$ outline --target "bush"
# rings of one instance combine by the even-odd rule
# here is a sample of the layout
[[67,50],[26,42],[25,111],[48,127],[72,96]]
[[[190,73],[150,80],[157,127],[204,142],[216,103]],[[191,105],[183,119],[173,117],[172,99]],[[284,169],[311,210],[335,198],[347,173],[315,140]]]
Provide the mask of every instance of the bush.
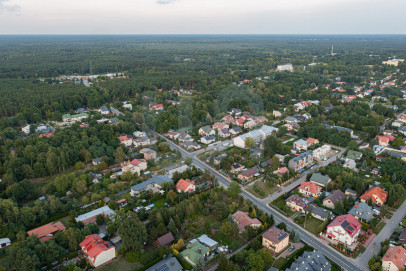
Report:
[[154,260],[154,255],[150,253],[145,253],[143,254],[142,254],[140,258],[140,262],[144,265],[145,265]]
[[362,226],[362,230],[366,231],[367,230],[371,227],[369,224],[361,222]]

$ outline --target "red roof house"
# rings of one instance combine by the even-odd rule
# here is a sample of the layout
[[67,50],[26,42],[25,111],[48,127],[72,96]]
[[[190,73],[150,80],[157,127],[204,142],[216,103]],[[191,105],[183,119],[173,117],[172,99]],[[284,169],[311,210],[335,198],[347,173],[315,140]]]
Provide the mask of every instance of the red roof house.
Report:
[[190,193],[195,191],[196,189],[196,187],[194,181],[190,181],[189,179],[180,179],[176,185],[177,190],[179,193],[182,192]]
[[360,196],[360,200],[363,202],[367,203],[370,199],[371,200],[373,204],[379,205],[383,205],[386,201],[388,197],[388,192],[379,187],[373,187],[369,189],[366,192]]
[[238,211],[233,214],[232,217],[235,223],[237,223],[240,232],[241,232],[248,226],[255,228],[259,228],[262,224],[257,218],[253,218],[249,217],[248,212],[243,212],[238,210]]
[[321,193],[322,187],[321,187],[314,183],[310,182],[303,181],[299,187],[298,189],[301,194],[306,196],[310,196],[314,197],[319,195]]
[[88,261],[92,266],[97,267],[109,262],[116,257],[116,253],[114,245],[109,247],[109,242],[105,241],[97,234],[93,234],[85,237],[85,239],[79,244]]
[[168,233],[156,239],[153,244],[156,247],[163,246],[167,246],[171,244],[174,240],[174,237],[172,233],[170,232],[168,232]]
[[53,239],[53,233],[57,232],[58,231],[62,231],[66,230],[66,227],[59,221],[54,223],[52,222],[48,224],[42,226],[29,231],[26,233],[30,236],[35,235],[39,238],[41,242],[44,242],[48,240]]
[[344,243],[350,246],[356,241],[362,227],[361,223],[351,214],[345,214],[347,215],[342,215],[335,218],[327,227],[326,234],[328,238]]
[[406,249],[401,246],[394,246],[389,248],[382,259],[382,266],[383,270],[403,270],[405,269],[406,259]]

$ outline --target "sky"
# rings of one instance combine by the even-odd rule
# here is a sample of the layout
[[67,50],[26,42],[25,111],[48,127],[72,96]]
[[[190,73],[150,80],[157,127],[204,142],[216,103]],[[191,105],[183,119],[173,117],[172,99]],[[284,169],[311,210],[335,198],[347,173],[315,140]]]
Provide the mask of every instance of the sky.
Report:
[[401,0],[0,0],[0,34],[406,34],[406,0]]

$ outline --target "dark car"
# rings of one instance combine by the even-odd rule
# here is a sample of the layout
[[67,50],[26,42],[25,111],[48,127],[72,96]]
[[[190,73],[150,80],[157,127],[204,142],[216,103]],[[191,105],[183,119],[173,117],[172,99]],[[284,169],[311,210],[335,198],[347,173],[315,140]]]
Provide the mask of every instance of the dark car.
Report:
[[295,248],[295,246],[291,246],[289,249],[289,252],[292,252]]

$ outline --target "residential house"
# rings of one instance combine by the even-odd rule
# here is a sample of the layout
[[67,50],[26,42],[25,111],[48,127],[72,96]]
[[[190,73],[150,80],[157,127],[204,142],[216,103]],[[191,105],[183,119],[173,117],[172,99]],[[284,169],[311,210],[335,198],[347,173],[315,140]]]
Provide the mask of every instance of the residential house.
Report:
[[60,231],[62,232],[66,230],[66,227],[59,221],[57,222],[52,222],[42,226],[29,231],[26,233],[30,236],[34,235],[43,243],[46,241],[54,238],[54,233]]
[[21,128],[22,132],[27,135],[30,134],[30,126],[32,125],[29,124],[25,125],[25,126]]
[[209,126],[203,126],[205,127],[201,127],[198,132],[200,132],[198,133],[202,136],[206,136],[215,135],[215,130],[214,130]]
[[155,159],[156,159],[157,155],[157,152],[154,150],[148,148],[144,148],[140,150],[140,154],[141,152],[144,156],[144,159],[148,160]]
[[243,126],[245,119],[243,118],[238,118],[237,120],[236,118],[234,124],[238,126]]
[[182,131],[179,135],[178,138],[179,142],[188,142],[193,141],[193,139],[186,131]]
[[319,140],[314,138],[309,138],[306,140],[307,146],[308,147],[309,147],[313,145],[319,144]]
[[146,191],[151,190],[153,191],[157,189],[161,189],[162,184],[165,183],[173,182],[173,180],[164,175],[156,175],[146,181],[143,182],[135,185],[130,188],[130,195],[134,197],[134,196],[138,196],[142,191]]
[[160,261],[144,271],[157,271],[157,270],[161,271],[165,270],[166,271],[180,271],[184,270],[182,266],[179,262],[176,257],[166,257],[164,256],[163,260]]
[[238,163],[234,163],[231,165],[231,169],[230,172],[236,174],[234,173],[238,173],[242,171],[243,171],[244,167],[244,166]]
[[313,155],[314,159],[318,160],[319,161],[323,161],[327,159],[332,149],[331,148],[329,145],[324,145],[318,148],[313,151]]
[[222,129],[218,131],[218,135],[223,138],[229,137],[231,135],[229,129],[225,128],[223,129]]
[[268,249],[273,253],[277,254],[285,249],[289,244],[289,233],[286,232],[275,227],[273,227],[268,230],[262,234],[262,246]]
[[318,197],[321,193],[322,187],[314,183],[310,182],[303,181],[299,187],[298,188],[298,192],[303,195],[307,197]]
[[327,227],[326,235],[330,239],[335,240],[350,246],[356,242],[362,227],[361,223],[356,220],[354,216],[350,214],[347,214],[336,217]]
[[249,226],[255,229],[259,228],[262,224],[257,218],[251,218],[248,213],[249,212],[244,212],[237,210],[232,216],[232,217],[234,221],[238,226],[240,234],[245,228],[245,227]]
[[356,170],[356,164],[355,160],[346,158],[346,159],[343,165],[344,168],[348,168],[354,170]]
[[174,241],[174,237],[172,233],[170,232],[167,233],[159,237],[153,242],[153,246],[155,247],[164,246],[169,246]]
[[392,135],[390,135],[386,134],[388,135],[377,136],[378,140],[378,144],[382,146],[387,146],[391,143],[390,142],[395,140],[397,138]]
[[227,124],[231,124],[235,123],[235,119],[231,116],[230,115],[226,115],[222,120],[225,121],[223,122]]
[[288,167],[296,171],[298,171],[304,168],[313,164],[313,151],[308,151],[303,153],[302,153],[298,156],[291,159],[288,164]]
[[229,130],[230,134],[233,135],[237,135],[243,132],[241,128],[237,126],[234,127],[230,129]]
[[217,248],[218,247],[218,243],[212,239],[210,238],[205,234],[204,234],[197,238],[197,239],[201,244],[205,246],[211,250],[213,250]]
[[147,136],[146,132],[142,131],[137,131],[133,132],[133,135],[138,138],[146,137]]
[[306,271],[304,270],[313,271],[328,271],[332,270],[332,266],[331,264],[320,251],[315,251],[311,252],[305,251],[302,255],[297,258],[286,271]]
[[179,132],[172,131],[168,131],[167,135],[171,140],[175,140],[178,139],[178,138],[180,134]]
[[105,106],[102,106],[100,109],[100,113],[103,115],[109,115],[110,114],[110,110]]
[[146,170],[147,168],[147,163],[146,159],[134,159],[131,161],[126,161],[122,163],[121,162],[122,171],[123,173],[129,171],[133,174],[138,173],[136,174],[140,175],[142,170]]
[[188,179],[181,179],[177,182],[176,186],[176,190],[177,188],[178,193],[184,192],[186,193],[190,193],[195,192],[196,189],[195,182]]
[[164,110],[164,105],[162,104],[151,104],[149,108],[150,111],[159,111]]
[[290,196],[285,200],[287,206],[293,211],[297,211],[302,213],[307,214],[311,209],[310,203],[308,199],[302,198],[295,194],[294,194]]
[[388,192],[379,187],[373,187],[369,189],[366,192],[360,196],[360,200],[363,202],[368,203],[369,200],[371,200],[374,205],[379,205],[379,206],[383,205],[386,201],[388,197]]
[[394,271],[405,270],[406,262],[406,250],[404,247],[400,246],[391,246],[393,247],[389,247],[389,248],[385,254],[382,259],[382,270],[385,271]]
[[181,143],[181,147],[182,145],[185,149],[190,150],[197,150],[201,148],[201,147],[198,143],[191,141],[187,141],[189,142]]
[[79,216],[75,218],[76,222],[81,222],[85,225],[96,223],[96,220],[97,216],[102,215],[105,217],[107,217],[114,214],[114,211],[108,206],[104,206],[100,208],[99,208],[84,214],[80,215]]
[[230,126],[226,123],[221,122],[217,122],[212,125],[212,129],[220,131],[220,130],[224,129],[228,129],[229,127]]
[[130,147],[133,143],[133,138],[126,135],[125,135],[118,137],[118,138],[120,142],[120,144],[122,144],[126,147]]
[[328,210],[311,203],[310,205],[310,209],[311,215],[315,218],[320,220],[325,221],[330,217],[330,218],[334,218],[334,214],[332,212]]
[[132,111],[133,107],[132,108],[132,104],[126,103],[124,105],[123,103],[123,108],[127,109],[131,111]]
[[313,173],[313,174],[310,179],[310,182],[314,183],[323,187],[325,187],[331,182],[331,178],[327,175],[323,175],[319,173]]
[[347,128],[339,126],[333,126],[326,124],[325,125],[327,129],[327,130],[334,129],[334,128],[338,130],[338,132],[345,131],[347,131],[350,135],[353,138],[357,138],[357,136],[355,136],[352,129]]
[[259,174],[258,170],[255,168],[251,168],[244,171],[238,175],[238,179],[242,180],[243,181],[248,182],[252,180],[255,176],[257,174]]
[[294,117],[288,116],[290,117],[286,117],[283,121],[286,123],[284,124],[289,124],[295,122],[297,122],[297,119]]
[[152,145],[150,139],[146,136],[139,138],[135,138],[133,139],[133,143],[134,147],[139,148],[137,147]]
[[122,199],[120,199],[116,201],[117,204],[119,208],[125,207],[128,203],[126,199],[124,198]]
[[102,157],[100,157],[92,159],[92,164],[96,166],[100,164],[102,161]]
[[182,173],[188,169],[188,168],[187,164],[179,164],[166,168],[165,171],[166,175],[172,178],[173,174],[177,172],[178,173]]
[[180,254],[183,258],[193,266],[196,266],[197,262],[204,261],[209,254],[210,250],[208,248],[201,244],[197,241],[188,244],[185,250],[183,250]]
[[306,151],[308,147],[306,141],[302,139],[300,139],[296,141],[293,144],[293,146],[296,150],[301,151]]
[[337,202],[341,202],[343,201],[345,197],[345,193],[344,193],[340,190],[336,189],[338,190],[333,190],[327,197],[323,199],[323,206],[324,206],[331,209],[335,209],[335,205]]
[[203,144],[207,144],[207,145],[212,143],[216,141],[216,137],[212,135],[208,136],[203,136],[200,140]]
[[273,110],[272,114],[273,114],[275,118],[277,118],[282,117],[282,113],[278,111],[274,110]]
[[244,128],[247,129],[251,129],[257,125],[257,124],[254,120],[250,120],[245,123],[244,124]]
[[348,213],[353,215],[358,221],[360,221],[368,223],[373,217],[374,213],[373,208],[366,203],[362,202],[356,202],[354,206]]
[[108,242],[103,240],[98,234],[93,234],[85,237],[85,238],[79,245],[87,260],[92,266],[96,268],[113,260],[116,256],[116,251],[114,246],[109,246]]

